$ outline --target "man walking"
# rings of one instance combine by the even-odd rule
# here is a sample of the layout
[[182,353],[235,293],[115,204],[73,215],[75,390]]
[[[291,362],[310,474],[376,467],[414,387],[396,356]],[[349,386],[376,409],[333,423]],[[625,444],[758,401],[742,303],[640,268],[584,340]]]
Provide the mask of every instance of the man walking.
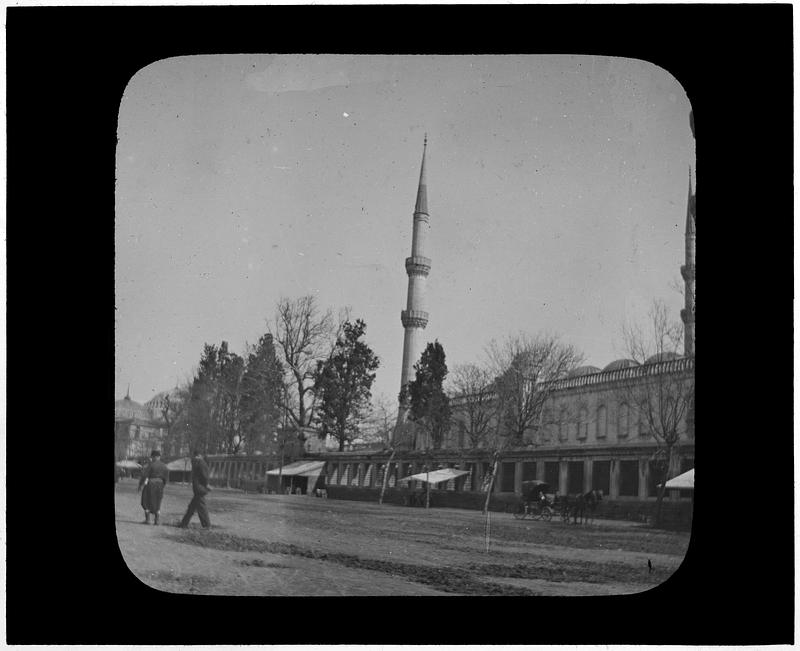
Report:
[[196,510],[199,517],[202,527],[207,529],[211,527],[208,511],[205,502],[205,496],[212,489],[208,486],[209,474],[209,470],[199,451],[194,450],[192,460],[192,479],[193,497],[179,526],[186,529]]
[[139,484],[139,490],[142,491],[141,505],[145,512],[145,520],[142,524],[149,524],[149,517],[150,513],[154,513],[154,524],[158,526],[159,520],[160,508],[163,496],[164,487],[168,480],[169,472],[167,467],[160,459],[160,452],[154,449],[151,454],[151,462],[143,472]]

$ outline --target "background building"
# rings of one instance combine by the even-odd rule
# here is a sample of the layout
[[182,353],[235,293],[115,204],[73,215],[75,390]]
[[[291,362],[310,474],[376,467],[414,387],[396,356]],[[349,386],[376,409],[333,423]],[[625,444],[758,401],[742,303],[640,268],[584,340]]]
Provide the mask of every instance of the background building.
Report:
[[145,406],[131,399],[128,391],[123,399],[115,401],[115,456],[116,460],[130,459],[134,460],[148,457],[153,449],[160,449],[166,432],[164,424]]

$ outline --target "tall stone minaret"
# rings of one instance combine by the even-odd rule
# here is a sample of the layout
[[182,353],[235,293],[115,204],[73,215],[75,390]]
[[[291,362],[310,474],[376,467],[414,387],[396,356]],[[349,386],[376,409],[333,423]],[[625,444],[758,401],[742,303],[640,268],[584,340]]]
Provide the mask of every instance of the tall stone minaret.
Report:
[[[423,331],[428,323],[428,316],[426,300],[426,281],[431,265],[431,260],[425,256],[429,227],[429,216],[427,204],[425,161],[427,138],[426,133],[424,143],[420,175],[415,209],[413,217],[413,228],[411,256],[405,259],[405,266],[408,277],[407,309],[401,311],[401,321],[404,328],[404,339],[401,378],[401,388],[414,379],[414,365],[418,360]],[[398,417],[394,435],[394,444],[402,444],[402,433],[407,419],[408,405],[400,403]]]
[[694,356],[695,352],[695,202],[696,196],[693,194],[690,175],[685,237],[685,264],[681,268],[681,274],[685,283],[685,308],[681,310],[681,317],[684,324],[684,356]]

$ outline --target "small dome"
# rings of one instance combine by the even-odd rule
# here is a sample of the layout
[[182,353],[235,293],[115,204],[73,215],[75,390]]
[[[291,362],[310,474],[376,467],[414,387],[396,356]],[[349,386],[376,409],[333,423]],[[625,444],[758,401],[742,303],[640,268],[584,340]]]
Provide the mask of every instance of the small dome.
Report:
[[115,401],[115,418],[127,419],[151,420],[151,415],[148,409],[139,403],[132,400],[127,395],[124,399]]
[[567,374],[567,378],[572,378],[596,373],[601,372],[600,368],[593,366],[588,365],[586,366],[582,366],[574,369]]
[[610,363],[605,367],[604,367],[603,371],[610,371],[622,369],[636,366],[640,365],[634,360],[630,359],[620,359],[614,361]]
[[152,413],[157,415],[160,414],[166,403],[167,397],[173,403],[179,402],[181,397],[180,389],[176,387],[171,390],[159,392],[143,406]]
[[649,364],[677,359],[681,356],[676,353],[672,352],[664,352],[653,355],[645,360],[644,364]]

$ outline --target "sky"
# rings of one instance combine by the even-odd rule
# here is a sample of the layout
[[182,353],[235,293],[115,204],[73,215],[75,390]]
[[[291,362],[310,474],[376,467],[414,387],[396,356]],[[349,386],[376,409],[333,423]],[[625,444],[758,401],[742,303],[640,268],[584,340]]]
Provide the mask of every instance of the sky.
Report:
[[689,176],[694,174],[695,151],[689,124],[690,103],[680,83],[666,70],[643,60],[585,56],[443,56],[215,55],[164,59],[139,70],[127,85],[119,109],[115,230],[115,395],[144,402],[193,374],[205,343],[225,342],[240,355],[265,332],[278,298],[314,294],[322,307],[349,308],[367,323],[366,339],[381,360],[372,393],[395,401],[400,388],[403,335],[399,312],[405,308],[407,283],[404,261],[409,254],[424,133],[428,135],[426,170],[430,228],[427,255],[433,262],[426,289],[430,319],[423,339],[442,342],[449,366],[482,361],[488,341],[520,332],[554,334],[584,352],[586,363],[601,367],[624,356],[620,338],[624,321],[642,322],[653,299],[664,299],[677,320],[684,299],[674,286],[680,282]]

